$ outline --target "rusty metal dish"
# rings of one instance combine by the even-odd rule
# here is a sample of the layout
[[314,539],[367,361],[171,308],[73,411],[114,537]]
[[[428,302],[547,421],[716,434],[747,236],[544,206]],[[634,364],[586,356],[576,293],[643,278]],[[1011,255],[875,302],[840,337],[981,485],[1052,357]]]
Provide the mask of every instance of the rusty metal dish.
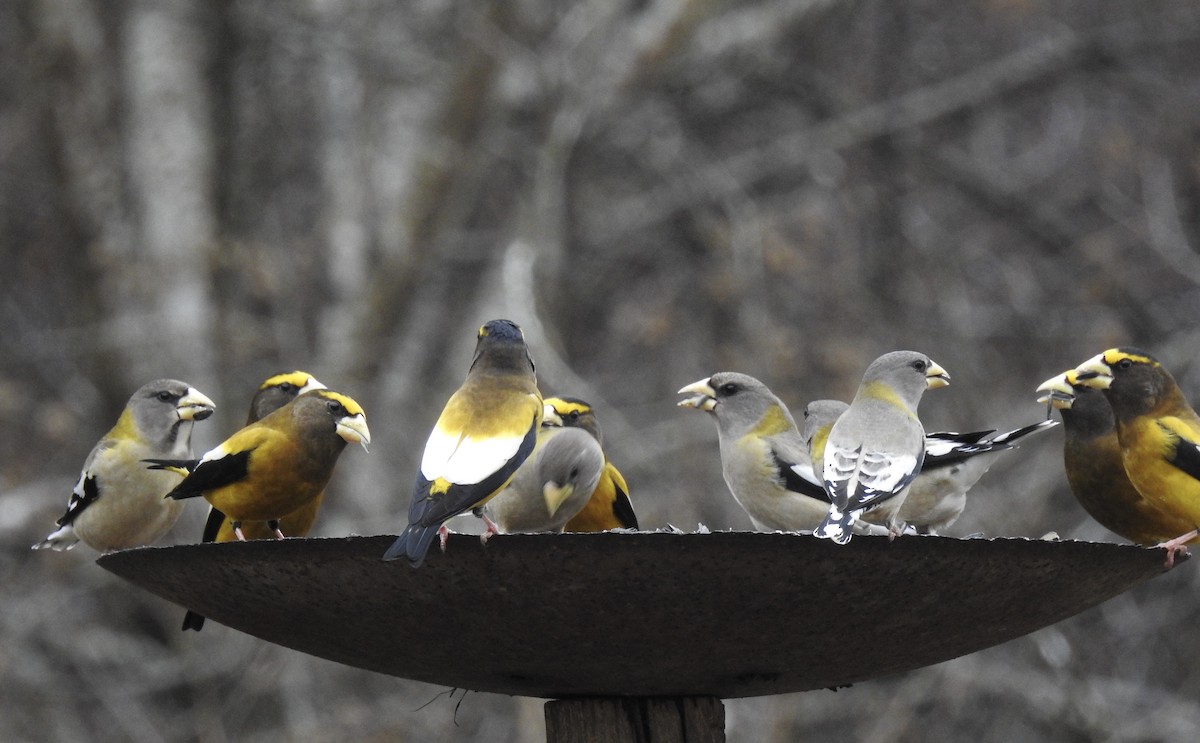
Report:
[[1163,550],[1105,543],[929,537],[857,537],[845,547],[799,534],[724,532],[707,534],[627,533],[496,536],[483,547],[474,535],[452,535],[445,555],[434,549],[421,569],[379,559],[394,536],[191,545],[121,551],[99,557],[100,566],[168,600],[264,640],[352,666],[449,687],[549,698],[622,695],[747,697],[839,686],[925,666],[1001,643],[1074,615],[1165,571]]

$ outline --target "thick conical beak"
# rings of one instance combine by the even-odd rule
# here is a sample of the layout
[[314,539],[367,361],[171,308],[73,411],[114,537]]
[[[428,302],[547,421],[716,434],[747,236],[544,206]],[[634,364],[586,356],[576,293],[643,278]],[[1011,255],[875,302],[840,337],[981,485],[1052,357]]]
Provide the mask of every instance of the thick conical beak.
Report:
[[545,404],[543,413],[542,426],[559,427],[563,427],[563,420],[551,404]]
[[189,387],[187,392],[176,404],[177,414],[181,420],[190,421],[198,421],[203,420],[211,416],[215,408],[215,403],[209,398],[197,390]]
[[339,436],[349,443],[357,443],[362,445],[365,451],[371,439],[369,429],[363,414],[359,413],[351,416],[345,416],[338,420],[336,426],[336,431]]
[[1104,358],[1105,354],[1101,353],[1078,366],[1074,371],[1078,383],[1090,387],[1101,390],[1109,388],[1113,381],[1111,370]]
[[1039,403],[1048,404],[1058,409],[1070,409],[1075,399],[1075,394],[1070,381],[1075,377],[1073,370],[1048,379],[1042,383],[1036,390],[1039,395],[1037,399]]
[[543,487],[543,494],[549,515],[553,516],[566,500],[572,495],[574,487],[569,484],[564,486],[560,486],[551,481],[546,483]]
[[948,386],[950,383],[950,375],[939,365],[930,359],[930,365],[927,369],[925,374],[926,378],[927,388],[932,389]]
[[693,396],[676,403],[681,407],[686,407],[708,412],[712,411],[716,404],[715,392],[710,383],[710,378],[705,378],[679,389],[678,394],[687,394]]

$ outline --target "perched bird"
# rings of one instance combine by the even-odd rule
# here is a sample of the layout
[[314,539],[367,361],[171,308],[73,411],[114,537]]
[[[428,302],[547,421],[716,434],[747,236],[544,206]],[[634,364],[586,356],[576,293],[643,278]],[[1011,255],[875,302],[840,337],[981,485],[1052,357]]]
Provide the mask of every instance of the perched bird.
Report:
[[[246,425],[252,424],[285,405],[301,394],[326,387],[313,376],[302,370],[274,375],[263,381],[252,399]],[[279,520],[279,531],[290,536],[299,537],[306,536],[314,524],[324,497],[323,491],[309,502]],[[217,508],[211,508],[202,537],[202,542],[229,542],[237,539],[231,522]],[[246,521],[241,524],[243,534],[246,540],[276,538],[275,531],[269,528],[266,522],[256,521]]]
[[1152,545],[1167,541],[1192,529],[1194,525],[1180,514],[1163,510],[1141,494],[1127,476],[1112,410],[1101,390],[1080,383],[1075,369],[1048,379],[1037,388],[1039,402],[1047,403],[1060,412],[1064,428],[1064,467],[1070,489],[1080,504],[1102,526],[1137,544]]
[[[407,527],[383,555],[385,561],[404,555],[413,567],[421,566],[434,536],[441,532],[444,546],[444,523],[452,517],[481,506],[505,487],[533,450],[544,412],[542,398],[537,388],[534,366],[519,326],[508,320],[491,320],[479,329],[474,357],[464,383],[448,400],[426,443],[413,491]],[[494,530],[494,525],[489,524],[483,536],[484,541]]]
[[[290,402],[302,393],[318,389],[326,389],[324,385],[304,371],[293,371],[272,376],[263,381],[252,399],[246,425],[252,424]],[[294,536],[305,536],[312,528],[324,496],[323,490],[309,502],[279,519],[278,532]],[[202,543],[216,542],[220,543],[238,540],[233,524],[224,513],[211,506],[202,535]],[[247,540],[275,538],[278,534],[263,521],[246,521],[241,524],[242,534]],[[185,613],[182,630],[201,631],[206,618],[190,610]]]
[[[917,533],[934,534],[955,522],[965,508],[967,491],[977,483],[1002,453],[1015,448],[1015,442],[1027,436],[1057,426],[1055,421],[1044,420],[989,438],[995,429],[966,433],[944,432],[927,433],[925,437],[925,454],[921,469],[910,485],[897,517]],[[809,403],[804,412],[805,434],[813,461],[822,461],[825,441],[834,422],[850,405],[838,400],[818,400]],[[880,523],[878,512],[867,512],[862,516],[865,521]]]
[[605,463],[599,442],[584,430],[577,428],[563,428],[561,419],[551,406],[547,404],[533,453],[526,459],[507,486],[484,506],[502,533],[525,532],[561,532],[566,523],[583,509],[599,482]]
[[[629,496],[629,490],[626,481],[604,451],[604,467],[599,481],[582,511],[567,522],[564,530],[568,532],[598,532],[621,528],[638,529],[639,524]],[[545,400],[547,415],[552,411],[564,427],[581,429],[591,435],[603,450],[604,442],[599,422],[591,405],[576,397],[552,397]]]
[[759,380],[737,372],[720,372],[681,388],[678,393],[690,396],[677,405],[711,413],[716,420],[723,477],[734,498],[759,530],[813,531],[831,508],[828,495],[814,473],[807,448],[786,405]]
[[898,511],[904,500],[905,489],[920,470],[925,456],[925,433],[917,415],[917,407],[925,389],[946,386],[950,379],[945,370],[923,354],[910,351],[895,351],[880,356],[867,369],[850,407],[835,422],[829,432],[822,463],[822,478],[831,501],[828,513],[814,532],[815,536],[830,539],[840,544],[850,541],[852,523],[866,511],[879,510],[881,518],[893,533],[897,528]]
[[365,413],[357,402],[344,394],[325,389],[305,393],[258,421],[243,428],[194,463],[155,459],[144,460],[154,467],[172,469],[186,468],[192,470],[167,496],[177,500],[201,496],[228,518],[237,539],[246,540],[240,526],[243,521],[263,521],[281,539],[279,520],[309,503],[322,492],[330,479],[337,460],[347,443],[369,444],[370,438]]
[[80,539],[100,552],[146,545],[155,542],[175,523],[184,505],[162,497],[179,482],[179,475],[171,472],[149,471],[142,463],[142,459],[155,457],[190,458],[193,423],[211,416],[215,406],[210,399],[186,383],[177,380],[162,379],[146,383],[133,394],[115,425],[95,446],[87,457],[64,514],[57,522],[59,528],[33,549],[70,550]]
[[1185,544],[1200,540],[1195,527],[1200,524],[1200,418],[1187,402],[1171,374],[1153,357],[1141,350],[1126,347],[1109,349],[1076,368],[1077,381],[1086,386],[1102,390],[1113,412],[1125,471],[1138,492],[1162,511],[1184,520],[1192,530],[1157,545],[1168,550],[1168,565],[1172,564],[1175,552],[1183,550]]

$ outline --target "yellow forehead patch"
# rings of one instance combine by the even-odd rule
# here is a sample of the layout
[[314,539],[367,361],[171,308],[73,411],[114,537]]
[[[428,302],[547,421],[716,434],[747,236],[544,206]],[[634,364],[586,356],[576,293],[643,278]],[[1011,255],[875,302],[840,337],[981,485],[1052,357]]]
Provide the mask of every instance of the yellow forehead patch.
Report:
[[573,412],[582,415],[587,414],[592,412],[590,406],[584,403],[578,402],[568,401],[561,398],[553,397],[545,400],[545,404],[550,405],[558,415],[562,416],[567,415]]
[[270,377],[263,381],[258,389],[263,390],[272,387],[280,386],[284,384],[291,384],[297,387],[304,387],[313,378],[309,373],[297,370],[292,372],[278,374]]
[[481,325],[478,330],[477,337],[481,338],[487,336],[488,334],[486,329],[486,325]]
[[343,394],[329,390],[319,390],[311,393],[321,397],[339,402],[346,410],[349,415],[363,415],[365,418],[365,410],[352,398]]

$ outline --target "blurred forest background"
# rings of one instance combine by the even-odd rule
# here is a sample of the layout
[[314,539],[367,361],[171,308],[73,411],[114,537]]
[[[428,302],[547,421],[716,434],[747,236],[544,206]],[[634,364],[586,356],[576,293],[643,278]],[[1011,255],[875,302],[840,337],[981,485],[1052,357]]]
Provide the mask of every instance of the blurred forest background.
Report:
[[[180,633],[181,610],[105,573],[85,545],[63,555],[29,551],[61,513],[85,455],[138,385],[156,376],[182,377],[221,406],[195,433],[201,452],[240,426],[255,385],[271,373],[300,367],[364,403],[375,439],[371,453],[345,452],[315,536],[399,531],[421,446],[443,402],[465,374],[479,324],[506,316],[524,325],[544,392],[582,395],[597,407],[612,458],[627,476],[644,527],[751,528],[721,480],[713,422],[675,407],[677,388],[721,369],[760,376],[795,409],[814,397],[849,397],[869,360],[896,347],[924,350],[950,371],[954,385],[925,398],[921,416],[932,430],[1012,429],[1045,415],[1032,393],[1039,382],[1114,344],[1137,344],[1160,356],[1195,400],[1200,386],[1200,7],[1194,1],[1046,0],[637,0],[410,0],[9,0],[0,5],[0,425],[0,585],[0,739],[7,741],[542,740],[541,702],[480,694],[460,695],[307,657],[211,624],[200,635]],[[1055,627],[970,657],[841,690],[727,702],[729,741],[1157,741],[1200,737],[1200,644],[1195,637],[1200,571],[1191,564]],[[985,476],[951,533],[1120,540],[1089,520],[1069,494],[1061,467],[1061,430],[1028,443]],[[193,503],[167,541],[198,542],[205,509]]]

